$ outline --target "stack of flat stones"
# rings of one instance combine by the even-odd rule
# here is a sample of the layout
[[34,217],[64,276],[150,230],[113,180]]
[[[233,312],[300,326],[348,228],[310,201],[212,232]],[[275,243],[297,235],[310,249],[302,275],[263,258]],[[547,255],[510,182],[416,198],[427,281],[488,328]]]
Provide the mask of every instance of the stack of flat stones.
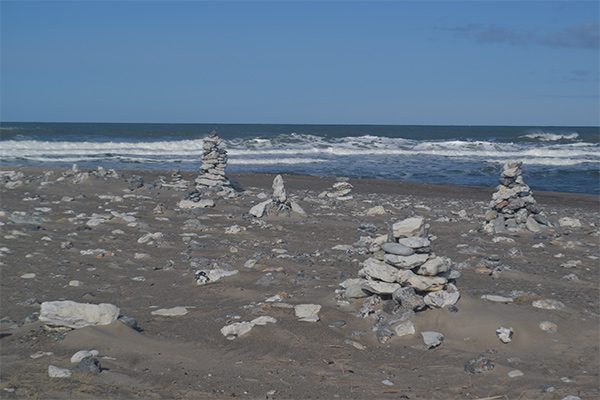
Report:
[[225,172],[227,161],[227,152],[223,146],[223,142],[214,131],[203,141],[203,150],[202,163],[199,176],[195,180],[196,190],[201,191],[208,189],[218,192],[224,192],[220,194],[227,194],[232,193],[231,184],[227,178]]
[[422,217],[413,217],[395,223],[386,243],[373,256],[362,263],[362,269],[358,272],[359,278],[345,280],[341,285],[343,289],[339,292],[344,298],[358,298],[376,295],[384,299],[392,299],[403,311],[420,311],[428,307],[437,308],[452,306],[458,301],[460,295],[453,282],[460,276],[459,272],[451,269],[452,263],[449,258],[435,255],[432,251],[428,231],[428,226]]
[[353,187],[353,185],[348,182],[346,178],[340,178],[337,182],[333,184],[331,191],[325,191],[319,194],[319,198],[330,198],[341,201],[350,200],[354,198],[351,194]]
[[489,209],[485,215],[484,231],[491,234],[508,232],[516,232],[526,230],[534,232],[539,232],[551,225],[547,218],[537,205],[530,188],[524,181],[522,175],[522,162],[513,161],[509,161],[504,164],[499,180],[500,184],[497,187],[497,191],[493,194]]
[[293,200],[289,198],[285,188],[283,179],[281,175],[277,175],[274,179],[272,187],[273,191],[272,198],[255,205],[250,209],[249,214],[258,218],[268,215],[274,215],[285,214],[289,216],[292,212],[306,217],[305,211],[300,206],[300,205]]

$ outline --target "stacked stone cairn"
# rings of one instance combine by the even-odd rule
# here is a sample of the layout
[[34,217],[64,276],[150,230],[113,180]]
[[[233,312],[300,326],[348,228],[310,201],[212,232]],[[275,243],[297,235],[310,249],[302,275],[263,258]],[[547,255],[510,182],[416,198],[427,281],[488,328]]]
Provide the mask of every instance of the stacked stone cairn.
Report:
[[[359,278],[348,279],[340,284],[341,288],[337,292],[339,301],[346,301],[353,298],[368,298],[359,312],[362,317],[370,317],[375,319],[377,336],[382,343],[394,335],[415,334],[414,327],[410,319],[414,312],[432,308],[454,307],[459,299],[460,294],[454,283],[461,273],[451,269],[452,263],[449,258],[438,256],[432,252],[431,241],[428,232],[428,226],[422,217],[413,217],[394,223],[387,242],[380,245],[380,249],[374,252],[372,257],[363,262],[358,274]],[[377,310],[378,304],[382,308]]]
[[351,200],[354,198],[351,194],[353,187],[353,185],[348,182],[347,178],[338,178],[337,182],[333,184],[331,191],[324,191],[318,195],[319,198],[329,198],[334,199],[340,201]]
[[226,192],[224,194],[232,192],[230,181],[226,177],[225,171],[228,158],[227,152],[224,148],[222,139],[218,137],[214,130],[208,137],[204,139],[203,146],[203,150],[202,163],[199,176],[195,180],[196,190],[201,192],[207,189],[218,192]]
[[252,207],[249,212],[253,216],[260,218],[264,216],[285,214],[289,216],[292,212],[306,217],[305,211],[301,208],[299,204],[289,198],[285,189],[283,179],[281,175],[277,175],[274,179],[272,187],[273,191],[273,194],[271,199],[264,201]]
[[537,205],[530,188],[524,181],[522,175],[522,162],[513,161],[509,161],[504,164],[499,180],[500,184],[497,187],[497,191],[493,194],[489,209],[485,215],[484,231],[491,234],[522,231],[526,229],[533,232],[539,232],[551,225],[547,218]]

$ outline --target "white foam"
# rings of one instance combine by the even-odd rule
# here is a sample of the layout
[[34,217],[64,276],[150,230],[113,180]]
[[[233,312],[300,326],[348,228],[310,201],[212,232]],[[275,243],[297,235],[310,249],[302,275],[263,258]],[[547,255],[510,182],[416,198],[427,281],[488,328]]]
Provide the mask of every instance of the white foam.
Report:
[[560,134],[548,132],[535,132],[521,136],[521,138],[536,139],[542,141],[549,141],[570,140],[575,140],[579,138],[579,134],[575,132],[566,134]]

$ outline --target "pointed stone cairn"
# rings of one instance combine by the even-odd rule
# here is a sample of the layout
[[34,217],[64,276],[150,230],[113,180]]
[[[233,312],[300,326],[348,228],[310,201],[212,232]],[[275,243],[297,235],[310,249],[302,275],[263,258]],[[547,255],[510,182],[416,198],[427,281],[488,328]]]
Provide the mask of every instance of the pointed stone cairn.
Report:
[[537,205],[530,188],[524,181],[522,175],[522,162],[513,161],[509,161],[504,164],[499,180],[500,184],[497,186],[497,190],[492,196],[492,200],[490,204],[490,209],[486,212],[485,217],[484,231],[491,234],[503,233],[507,231],[513,232],[522,231],[526,229],[533,232],[538,232],[551,225],[542,211]]
[[[382,343],[394,335],[414,334],[415,330],[410,320],[413,313],[428,308],[439,308],[453,306],[458,301],[460,294],[453,282],[460,276],[459,272],[451,269],[452,263],[449,258],[437,256],[432,252],[427,225],[422,217],[412,217],[393,224],[392,231],[388,237],[388,242],[382,244],[379,251],[375,252],[373,256],[362,263],[362,269],[358,271],[359,278],[348,279],[340,284],[341,288],[336,292],[341,300],[345,299],[369,297],[358,314],[363,317],[371,316],[375,318],[377,337]],[[388,303],[378,310],[372,307],[382,303]]]
[[272,187],[273,191],[273,194],[271,199],[264,201],[252,207],[249,212],[253,216],[260,218],[266,215],[272,215],[296,213],[302,216],[306,216],[305,212],[299,205],[299,204],[289,198],[285,189],[283,179],[281,175],[277,175],[274,179]]
[[333,184],[331,191],[324,191],[318,195],[319,198],[331,198],[340,201],[350,200],[354,198],[351,194],[353,187],[353,185],[348,182],[347,178],[338,178],[337,182]]
[[225,174],[225,170],[227,162],[227,152],[223,146],[223,141],[217,135],[214,130],[208,137],[204,139],[203,146],[203,150],[202,163],[199,176],[195,180],[196,186],[196,190],[201,191],[208,189],[219,191],[223,190],[230,191],[231,185]]

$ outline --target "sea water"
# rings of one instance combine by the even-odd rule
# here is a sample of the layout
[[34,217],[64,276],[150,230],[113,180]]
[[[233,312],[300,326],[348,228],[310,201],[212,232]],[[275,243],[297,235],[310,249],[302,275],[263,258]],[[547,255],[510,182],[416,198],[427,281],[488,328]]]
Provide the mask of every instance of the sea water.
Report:
[[495,186],[502,163],[510,159],[523,161],[525,179],[534,190],[592,193],[600,194],[600,127],[446,126],[334,125],[214,124],[120,124],[98,123],[20,123],[2,122],[0,126],[0,166],[69,167],[73,162],[84,168],[104,167],[121,169],[196,170],[200,164],[203,138],[215,129],[225,141],[229,156],[228,172],[263,172],[384,179],[411,182]]

